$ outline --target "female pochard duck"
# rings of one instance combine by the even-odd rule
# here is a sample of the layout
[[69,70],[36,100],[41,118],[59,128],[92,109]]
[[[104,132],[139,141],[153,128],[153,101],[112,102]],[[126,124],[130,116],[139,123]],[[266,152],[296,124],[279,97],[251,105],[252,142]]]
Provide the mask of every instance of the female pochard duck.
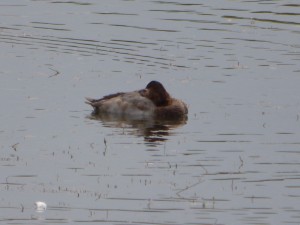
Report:
[[171,97],[164,87],[160,82],[156,81],[152,81],[145,87],[147,88],[141,90],[130,92],[121,92],[105,96],[100,99],[85,98],[87,99],[86,103],[90,105],[94,108],[94,114],[113,114],[119,116],[126,116],[147,118],[170,119],[178,119],[186,117],[188,112],[187,105],[182,101]]

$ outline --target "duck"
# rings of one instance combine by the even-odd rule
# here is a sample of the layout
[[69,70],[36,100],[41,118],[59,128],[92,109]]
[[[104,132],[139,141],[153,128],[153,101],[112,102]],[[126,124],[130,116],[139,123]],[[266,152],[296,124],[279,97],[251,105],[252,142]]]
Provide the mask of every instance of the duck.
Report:
[[186,118],[188,113],[188,108],[186,103],[181,100],[171,97],[171,96],[160,82],[155,80],[148,83],[144,89],[128,92],[118,92],[114,94],[107,95],[99,99],[86,98],[86,103],[92,106],[94,110],[92,114],[95,115],[105,114],[119,116],[126,116],[140,118],[172,119],[179,119]]

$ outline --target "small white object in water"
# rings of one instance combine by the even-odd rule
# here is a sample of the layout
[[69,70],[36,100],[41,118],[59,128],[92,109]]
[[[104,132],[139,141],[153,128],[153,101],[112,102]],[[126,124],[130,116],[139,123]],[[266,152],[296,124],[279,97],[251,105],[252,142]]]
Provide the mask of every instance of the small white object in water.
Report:
[[39,201],[35,202],[36,211],[39,212],[44,212],[46,210],[47,206],[45,202],[44,202]]

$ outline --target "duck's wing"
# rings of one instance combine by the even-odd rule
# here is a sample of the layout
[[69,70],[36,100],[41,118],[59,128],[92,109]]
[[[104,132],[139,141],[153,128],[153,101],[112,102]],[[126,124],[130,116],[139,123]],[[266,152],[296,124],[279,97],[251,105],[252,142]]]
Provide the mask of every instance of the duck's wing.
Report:
[[102,103],[110,99],[124,95],[124,92],[120,92],[118,93],[107,95],[105,96],[100,99],[95,99],[87,97],[85,99],[87,100],[84,102],[94,107],[102,106],[101,105]]

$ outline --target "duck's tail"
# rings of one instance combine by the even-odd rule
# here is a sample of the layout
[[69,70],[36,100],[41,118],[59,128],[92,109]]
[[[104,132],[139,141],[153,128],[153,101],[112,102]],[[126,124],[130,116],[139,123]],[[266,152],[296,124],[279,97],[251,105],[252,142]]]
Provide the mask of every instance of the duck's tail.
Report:
[[84,98],[86,99],[85,103],[90,105],[95,108],[97,106],[97,102],[99,105],[99,100],[87,97]]
[[97,114],[99,113],[99,109],[101,105],[101,102],[99,100],[87,97],[84,98],[86,99],[85,103],[92,106],[94,110],[93,113],[93,114]]

